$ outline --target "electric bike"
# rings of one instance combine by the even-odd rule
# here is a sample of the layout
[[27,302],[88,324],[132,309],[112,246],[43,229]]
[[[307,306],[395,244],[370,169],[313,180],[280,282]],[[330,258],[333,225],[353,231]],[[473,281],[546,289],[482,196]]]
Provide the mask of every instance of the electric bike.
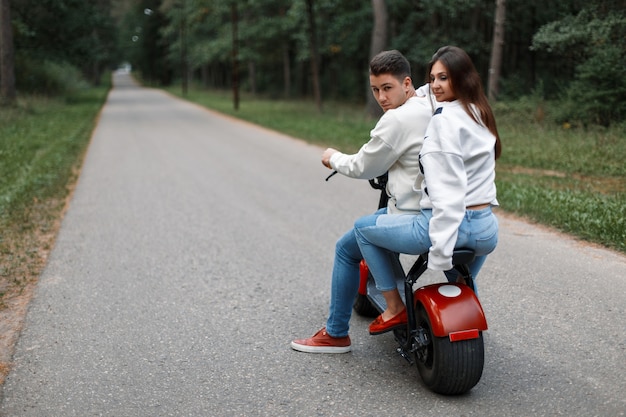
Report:
[[[400,344],[396,351],[411,364],[415,363],[424,384],[434,392],[447,395],[457,395],[467,392],[478,383],[482,375],[484,363],[484,352],[483,333],[488,328],[484,312],[475,292],[474,282],[468,267],[474,258],[474,251],[466,249],[455,249],[453,256],[455,274],[447,273],[448,282],[417,286],[417,282],[427,269],[428,253],[419,255],[407,274],[397,279],[398,288],[406,304],[408,320],[407,327],[393,330],[395,340]],[[363,259],[360,265],[360,287],[353,306],[356,313],[363,316],[376,317],[385,310],[386,304],[383,296],[376,288],[373,278]],[[387,206],[387,197],[385,189],[387,177],[385,175],[369,181],[372,187],[381,191],[379,208]]]

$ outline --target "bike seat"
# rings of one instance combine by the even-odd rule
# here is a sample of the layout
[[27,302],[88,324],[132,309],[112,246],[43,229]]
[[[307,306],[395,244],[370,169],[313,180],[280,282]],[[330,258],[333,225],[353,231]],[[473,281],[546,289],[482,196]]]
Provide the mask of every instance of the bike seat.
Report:
[[454,250],[452,260],[453,265],[469,264],[474,260],[475,254],[473,250],[469,249],[460,248]]

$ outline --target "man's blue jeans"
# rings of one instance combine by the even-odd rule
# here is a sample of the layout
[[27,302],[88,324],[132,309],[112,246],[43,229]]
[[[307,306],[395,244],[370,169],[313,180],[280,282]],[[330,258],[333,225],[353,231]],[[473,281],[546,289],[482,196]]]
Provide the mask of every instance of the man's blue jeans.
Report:
[[[380,291],[389,291],[396,288],[396,274],[393,268],[394,261],[397,253],[417,255],[428,252],[431,243],[428,231],[432,210],[424,209],[419,215],[404,214],[396,215],[384,215],[379,213],[358,219],[355,225],[356,238],[361,252],[366,261]],[[487,256],[495,249],[498,239],[498,222],[490,207],[481,210],[473,211],[467,210],[460,227],[455,247],[473,249],[478,257],[470,265],[470,271],[475,279]]]
[[[330,307],[329,308],[329,314],[326,325],[326,330],[329,335],[336,337],[340,337],[347,336],[349,331],[349,322],[351,317],[354,301],[358,291],[360,275],[359,268],[360,262],[363,258],[356,240],[354,229],[351,229],[337,241],[335,249],[335,256],[332,274]],[[391,261],[391,268],[397,273],[403,274],[402,267],[396,254],[395,261]],[[388,209],[384,208],[377,211],[374,215],[386,214]]]

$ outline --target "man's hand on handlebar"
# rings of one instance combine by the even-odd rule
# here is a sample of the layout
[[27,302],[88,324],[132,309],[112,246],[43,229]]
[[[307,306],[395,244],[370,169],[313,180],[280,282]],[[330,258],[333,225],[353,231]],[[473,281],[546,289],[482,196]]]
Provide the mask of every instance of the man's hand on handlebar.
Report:
[[321,161],[323,165],[330,169],[332,169],[332,168],[330,164],[330,159],[332,155],[338,152],[336,149],[331,148],[327,148],[323,153],[322,155],[322,159]]

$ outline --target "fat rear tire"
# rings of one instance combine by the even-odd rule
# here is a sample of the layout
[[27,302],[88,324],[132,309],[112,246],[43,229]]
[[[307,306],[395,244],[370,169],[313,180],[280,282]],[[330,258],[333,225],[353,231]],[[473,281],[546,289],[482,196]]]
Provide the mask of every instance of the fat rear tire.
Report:
[[377,317],[380,313],[375,307],[366,295],[357,294],[353,306],[354,311],[361,316],[366,317],[373,318]]
[[424,308],[418,304],[416,310],[417,326],[425,329],[430,343],[420,352],[416,353],[416,362],[419,373],[423,382],[428,388],[437,393],[447,395],[457,395],[465,393],[475,386],[481,378],[484,364],[484,345],[482,331],[478,338],[454,342],[450,342],[449,337],[435,337],[432,333],[430,320]]

